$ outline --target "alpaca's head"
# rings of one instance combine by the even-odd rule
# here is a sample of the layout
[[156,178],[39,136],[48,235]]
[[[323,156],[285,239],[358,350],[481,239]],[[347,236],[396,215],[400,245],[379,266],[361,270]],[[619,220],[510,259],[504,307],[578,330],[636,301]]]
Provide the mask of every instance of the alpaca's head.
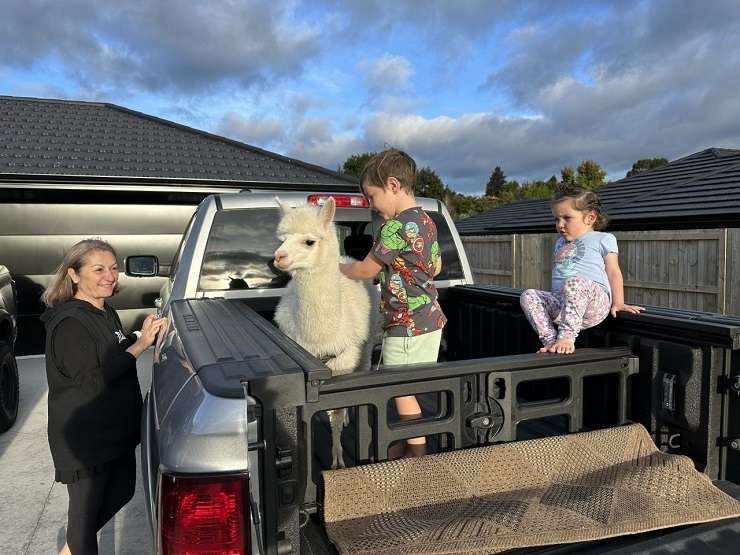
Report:
[[279,269],[290,273],[322,267],[329,265],[336,267],[339,259],[339,245],[333,220],[335,209],[335,200],[330,197],[321,208],[310,205],[303,205],[296,208],[292,208],[284,204],[276,196],[276,201],[280,207],[281,217],[277,230],[277,236],[283,242],[274,254],[275,264]]

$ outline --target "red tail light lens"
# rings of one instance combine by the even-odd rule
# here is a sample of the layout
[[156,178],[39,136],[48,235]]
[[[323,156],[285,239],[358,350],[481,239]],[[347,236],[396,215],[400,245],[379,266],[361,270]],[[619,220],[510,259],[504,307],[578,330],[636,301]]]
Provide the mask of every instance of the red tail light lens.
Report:
[[328,198],[333,197],[338,208],[369,208],[369,202],[365,196],[360,194],[312,194],[307,197],[309,204],[320,206],[324,204]]
[[163,474],[159,518],[161,549],[162,555],[244,555],[249,553],[250,537],[249,538],[248,475],[237,475],[209,478],[193,478]]

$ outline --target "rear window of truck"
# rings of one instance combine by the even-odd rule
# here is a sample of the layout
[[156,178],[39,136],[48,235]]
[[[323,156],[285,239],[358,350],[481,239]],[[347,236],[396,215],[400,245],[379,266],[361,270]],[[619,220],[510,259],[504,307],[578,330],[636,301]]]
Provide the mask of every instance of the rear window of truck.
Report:
[[[290,277],[273,265],[273,254],[281,243],[275,235],[280,217],[277,207],[220,211],[215,215],[208,241],[199,280],[199,289],[204,291],[285,287]],[[356,257],[365,255],[372,243],[368,222],[357,217],[360,211],[366,219],[370,215],[364,211],[353,210],[357,216],[343,220],[339,218],[353,214],[350,210],[338,210],[336,225],[341,253]]]
[[[275,234],[280,216],[277,208],[257,208],[258,209],[222,210],[215,215],[208,241],[199,280],[199,290],[206,291],[276,288],[285,287],[290,277],[273,265],[273,253],[281,245]],[[335,224],[338,235],[341,254],[363,259],[369,251],[374,237],[383,221],[376,217],[369,222],[370,213],[365,210],[347,209],[338,209]],[[443,266],[442,272],[437,276],[436,280],[460,279],[464,277],[456,246],[449,228],[442,213],[428,212],[437,227]]]

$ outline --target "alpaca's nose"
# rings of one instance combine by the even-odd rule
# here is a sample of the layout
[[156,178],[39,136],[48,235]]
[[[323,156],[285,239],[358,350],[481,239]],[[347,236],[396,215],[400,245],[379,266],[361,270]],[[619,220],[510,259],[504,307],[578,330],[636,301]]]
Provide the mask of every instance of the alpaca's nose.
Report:
[[287,260],[288,255],[286,251],[280,249],[274,252],[274,259],[277,266],[279,266]]

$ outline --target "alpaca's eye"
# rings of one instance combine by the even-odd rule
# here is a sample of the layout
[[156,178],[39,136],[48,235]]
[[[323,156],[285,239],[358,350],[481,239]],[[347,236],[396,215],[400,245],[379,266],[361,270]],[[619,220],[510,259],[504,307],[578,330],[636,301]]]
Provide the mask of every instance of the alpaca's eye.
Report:
[[308,246],[313,246],[315,243],[315,241],[313,240],[306,240],[305,243]]

